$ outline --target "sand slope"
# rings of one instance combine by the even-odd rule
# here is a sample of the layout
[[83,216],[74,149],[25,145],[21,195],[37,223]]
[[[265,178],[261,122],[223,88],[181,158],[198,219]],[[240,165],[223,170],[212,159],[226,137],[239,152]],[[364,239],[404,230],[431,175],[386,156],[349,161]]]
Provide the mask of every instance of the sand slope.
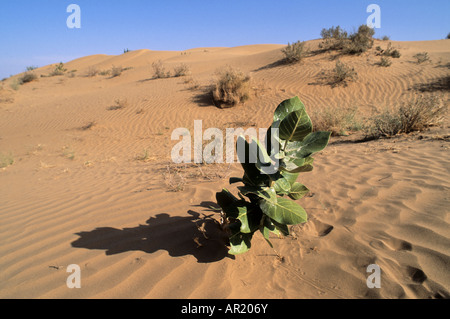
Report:
[[[279,65],[281,45],[256,45],[231,48],[200,48],[179,52],[135,51],[117,56],[96,55],[75,60],[64,65],[74,76],[42,77],[15,90],[9,87],[19,75],[4,82],[0,94],[0,153],[14,157],[14,164],[0,169],[0,298],[431,298],[450,297],[449,168],[448,125],[413,135],[363,143],[346,143],[347,138],[334,138],[328,148],[317,156],[315,170],[300,177],[313,193],[300,201],[310,215],[308,224],[292,227],[292,237],[274,240],[275,251],[258,234],[249,253],[232,259],[227,255],[223,235],[216,224],[217,214],[209,208],[215,200],[215,193],[228,185],[228,177],[243,175],[239,164],[175,166],[170,160],[172,130],[181,127],[193,129],[194,120],[203,120],[203,128],[268,127],[274,108],[285,99],[298,95],[310,110],[356,106],[365,115],[374,109],[406,101],[420,94],[440,93],[448,100],[448,83],[450,56],[450,40],[417,42],[391,42],[403,55],[388,68],[380,68],[373,53],[357,57],[341,57],[342,61],[355,66],[359,80],[344,87],[332,87],[323,81],[322,72],[333,68],[336,57],[331,53],[314,54],[302,64],[293,66]],[[252,75],[253,98],[245,105],[223,110],[216,108],[201,90],[213,81],[215,71],[225,65],[236,66]],[[192,74],[188,77],[153,79],[152,63],[159,60],[170,70],[181,63],[189,65]],[[82,273],[82,289],[68,289],[66,267],[78,263]],[[382,270],[381,289],[368,289],[366,267],[377,263]],[[118,77],[103,76],[87,77],[89,69],[106,70],[114,66],[128,68]],[[414,62],[413,54],[429,52],[432,62],[420,65]],[[46,66],[35,71],[38,76],[48,74],[55,66]],[[318,40],[307,43],[312,50],[318,50]],[[119,99],[125,108],[113,110]]]

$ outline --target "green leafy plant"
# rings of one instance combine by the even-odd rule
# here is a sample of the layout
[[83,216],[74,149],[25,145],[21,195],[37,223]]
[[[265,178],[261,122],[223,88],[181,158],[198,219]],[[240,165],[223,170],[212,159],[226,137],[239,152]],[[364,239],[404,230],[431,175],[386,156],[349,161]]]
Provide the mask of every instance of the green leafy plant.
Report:
[[[270,241],[270,233],[287,236],[289,232],[288,226],[307,222],[307,213],[295,200],[302,199],[309,191],[307,187],[296,181],[300,173],[312,171],[313,167],[313,154],[323,150],[328,144],[331,132],[313,132],[313,126],[303,104],[297,96],[281,103],[275,111],[273,122],[266,137],[264,145],[259,142],[256,138],[252,138],[250,143],[241,135],[237,139],[238,158],[244,170],[244,178],[230,178],[230,184],[243,182],[243,186],[238,186],[238,198],[225,188],[216,194],[216,201],[222,209],[223,224],[229,235],[230,248],[229,253],[235,255],[247,252],[251,246],[251,240],[255,233],[260,231],[267,242],[273,247]],[[270,165],[274,169],[267,169]]]
[[59,63],[59,64],[55,66],[55,68],[50,74],[50,76],[57,76],[64,75],[64,74],[67,70],[62,62]]

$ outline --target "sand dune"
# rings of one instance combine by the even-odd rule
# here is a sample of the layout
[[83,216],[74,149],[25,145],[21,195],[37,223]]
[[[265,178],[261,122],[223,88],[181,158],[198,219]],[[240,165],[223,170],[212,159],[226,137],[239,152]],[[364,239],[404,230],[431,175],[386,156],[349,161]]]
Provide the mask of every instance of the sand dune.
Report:
[[[243,175],[240,165],[217,164],[176,166],[170,160],[172,130],[180,127],[193,128],[194,120],[203,120],[203,128],[268,127],[274,109],[283,100],[298,95],[309,111],[326,108],[357,107],[361,114],[370,115],[373,110],[407,101],[419,94],[439,93],[448,101],[449,92],[444,81],[449,76],[450,40],[415,42],[391,42],[402,54],[388,69],[376,66],[379,59],[372,54],[339,58],[355,67],[359,79],[345,87],[332,87],[322,80],[322,72],[333,68],[336,61],[332,52],[313,54],[300,65],[279,65],[282,45],[273,44],[244,46],[233,48],[199,48],[179,52],[140,50],[117,56],[98,55],[81,58],[64,64],[68,71],[64,76],[42,77],[15,90],[9,87],[20,75],[4,80],[0,95],[0,154],[13,156],[14,164],[0,169],[0,298],[450,298],[450,261],[448,124],[418,134],[362,143],[348,143],[351,137],[334,138],[326,150],[317,156],[315,170],[300,177],[313,193],[300,201],[310,215],[309,223],[293,227],[291,237],[273,240],[275,250],[271,249],[260,235],[255,236],[250,253],[234,258],[226,254],[225,239],[216,222],[220,216],[209,208],[215,202],[215,193],[228,185],[228,177]],[[244,105],[228,109],[217,109],[201,90],[212,83],[216,70],[227,65],[238,67],[252,76],[253,97]],[[189,65],[192,74],[185,77],[153,79],[152,63],[160,60],[168,70],[182,63]],[[68,289],[66,267],[78,263],[82,274],[82,289]],[[378,264],[382,271],[380,289],[368,289],[366,267],[371,264]],[[126,68],[121,75],[113,78],[108,75],[87,76],[88,70],[106,71],[114,66]],[[414,54],[428,51],[432,63],[414,64]],[[50,73],[54,65],[34,70],[38,77]],[[313,51],[318,49],[318,40],[307,43]],[[124,108],[114,109],[118,100]],[[375,45],[387,46],[386,42],[377,41]],[[193,81],[198,82],[199,88],[191,88]]]

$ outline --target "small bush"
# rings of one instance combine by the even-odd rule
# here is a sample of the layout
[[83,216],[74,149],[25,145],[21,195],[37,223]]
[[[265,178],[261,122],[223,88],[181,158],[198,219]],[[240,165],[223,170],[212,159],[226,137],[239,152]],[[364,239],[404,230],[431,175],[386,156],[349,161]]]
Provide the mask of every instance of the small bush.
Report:
[[392,61],[389,58],[385,57],[381,57],[381,59],[379,63],[378,64],[379,66],[384,67],[388,67],[392,65]]
[[64,68],[64,65],[61,61],[50,74],[50,76],[57,76],[64,75],[64,74],[67,70],[68,69]]
[[449,32],[446,38],[446,39],[450,39],[450,34]]
[[426,62],[431,62],[431,61],[428,55],[428,52],[424,52],[414,55],[413,57],[417,59],[417,63],[420,64]]
[[171,75],[170,71],[166,71],[165,67],[164,66],[161,61],[160,59],[159,61],[152,63],[152,65],[154,72],[154,78],[169,78]]
[[230,107],[246,101],[250,98],[250,85],[249,87],[250,77],[239,70],[236,70],[230,67],[228,67],[216,73],[218,77],[216,82],[212,88],[212,95],[214,102],[218,104],[221,107]]
[[390,37],[385,35],[386,36],[383,36],[381,40],[384,41],[389,41],[390,39]]
[[378,115],[372,118],[371,123],[368,127],[369,136],[370,135],[374,137],[393,136],[402,133],[409,133],[415,131],[419,131],[431,126],[437,125],[442,122],[447,111],[447,107],[439,97],[435,96],[422,96],[418,99],[392,108],[387,108]]
[[8,155],[1,153],[0,154],[0,168],[4,168],[6,167],[14,164],[14,158],[12,154],[8,154]]
[[113,66],[111,70],[111,76],[112,78],[117,77],[121,75],[124,69],[120,66],[121,67],[117,67]]
[[26,71],[32,71],[38,68],[37,66],[28,66],[27,68],[26,66]]
[[38,78],[35,73],[30,72],[26,72],[19,80],[20,83],[22,84],[31,82],[37,79]]
[[305,42],[298,41],[292,44],[288,43],[287,47],[281,50],[285,56],[284,61],[287,63],[296,63],[301,62],[307,53],[307,51],[305,48]]
[[349,35],[350,42],[346,42],[346,44],[344,48],[344,52],[350,54],[360,54],[365,52],[369,49],[372,48],[374,40],[373,41],[373,36],[375,33],[374,29],[371,28],[366,25],[361,25],[356,33]]
[[109,107],[108,110],[118,110],[123,109],[127,107],[128,107],[128,101],[126,99],[120,100],[122,99],[116,99],[115,101],[115,105]]
[[86,74],[87,77],[95,77],[98,73],[99,75],[99,72],[97,68],[93,67],[89,67]]
[[321,34],[322,39],[324,40],[319,46],[320,48],[328,50],[340,50],[344,48],[345,44],[345,43],[349,41],[348,34],[348,33],[339,26],[335,27],[334,26],[328,29],[322,29]]
[[362,125],[360,121],[357,117],[357,107],[338,107],[336,108],[316,109],[311,112],[311,119],[314,124],[314,131],[327,131],[332,132],[332,136],[348,135],[348,131],[357,131],[361,129]]
[[174,77],[188,76],[186,75],[190,74],[190,70],[189,66],[183,63],[184,64],[179,65],[174,67]]
[[347,65],[339,60],[338,60],[335,67],[332,72],[332,84],[335,85],[342,85],[346,86],[348,81],[355,81],[357,78],[357,73],[354,69],[354,68]]
[[393,48],[391,43],[389,43],[387,49],[381,54],[384,56],[386,56],[394,58],[400,58],[401,55],[399,51],[398,50]]

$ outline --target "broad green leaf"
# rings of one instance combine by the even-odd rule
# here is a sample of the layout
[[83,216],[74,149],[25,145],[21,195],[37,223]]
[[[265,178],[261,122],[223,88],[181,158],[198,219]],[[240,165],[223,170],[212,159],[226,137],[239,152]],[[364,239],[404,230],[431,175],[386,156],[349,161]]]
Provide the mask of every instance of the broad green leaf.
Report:
[[244,136],[239,136],[237,140],[237,151],[238,159],[242,166],[244,170],[244,176],[243,180],[244,184],[247,184],[257,186],[269,184],[268,183],[270,179],[268,175],[262,173],[258,168],[257,164],[258,158],[258,143],[250,145],[247,141]]
[[281,175],[289,182],[291,186],[295,183],[299,175],[299,173],[291,173],[287,171],[283,171],[282,173],[281,171]]
[[315,153],[322,151],[328,144],[330,139],[331,133],[329,132],[324,132],[314,132],[305,137],[303,141],[299,141],[288,143],[286,149],[286,157],[291,158],[295,158],[300,159],[308,157]]
[[237,218],[241,223],[240,232],[245,233],[249,233],[251,232],[248,219],[247,211],[247,207],[243,206],[244,207],[237,207],[239,213]]
[[251,243],[252,235],[254,234],[250,234],[236,233],[230,237],[230,247],[229,254],[234,255],[236,255],[244,253],[248,251],[251,247]]
[[290,113],[284,118],[280,124],[279,133],[280,139],[288,142],[295,141],[302,141],[306,136],[312,132],[312,123],[305,109],[303,109]]
[[[268,189],[270,190],[260,197],[264,198],[260,202],[261,211],[275,221],[281,224],[286,225],[295,225],[301,223],[307,222],[307,215],[305,211],[301,206],[294,202],[290,200],[285,198],[277,197],[273,189]],[[268,194],[269,196],[265,195]]]
[[279,159],[283,157],[284,155],[285,154],[281,152],[281,141],[279,137],[279,126],[281,122],[280,120],[273,122],[272,125],[268,128],[267,133],[265,137],[264,146],[265,144],[268,154],[274,159]]
[[304,105],[298,97],[296,95],[296,97],[286,100],[281,103],[280,104],[275,111],[274,116],[274,122],[278,121],[282,121],[289,113],[300,110],[305,108]]
[[291,188],[289,196],[291,198],[294,200],[297,200],[303,198],[309,191],[309,189],[305,186],[299,183],[294,183]]
[[284,166],[280,167],[284,172],[295,173],[308,172],[313,170],[313,168],[312,164],[314,160],[312,157],[308,157],[304,159],[293,159],[293,161],[287,161],[292,158],[285,158]]
[[277,194],[282,195],[287,195],[289,192],[291,188],[291,185],[287,179],[283,177],[280,177],[275,181],[274,186],[273,186]]

